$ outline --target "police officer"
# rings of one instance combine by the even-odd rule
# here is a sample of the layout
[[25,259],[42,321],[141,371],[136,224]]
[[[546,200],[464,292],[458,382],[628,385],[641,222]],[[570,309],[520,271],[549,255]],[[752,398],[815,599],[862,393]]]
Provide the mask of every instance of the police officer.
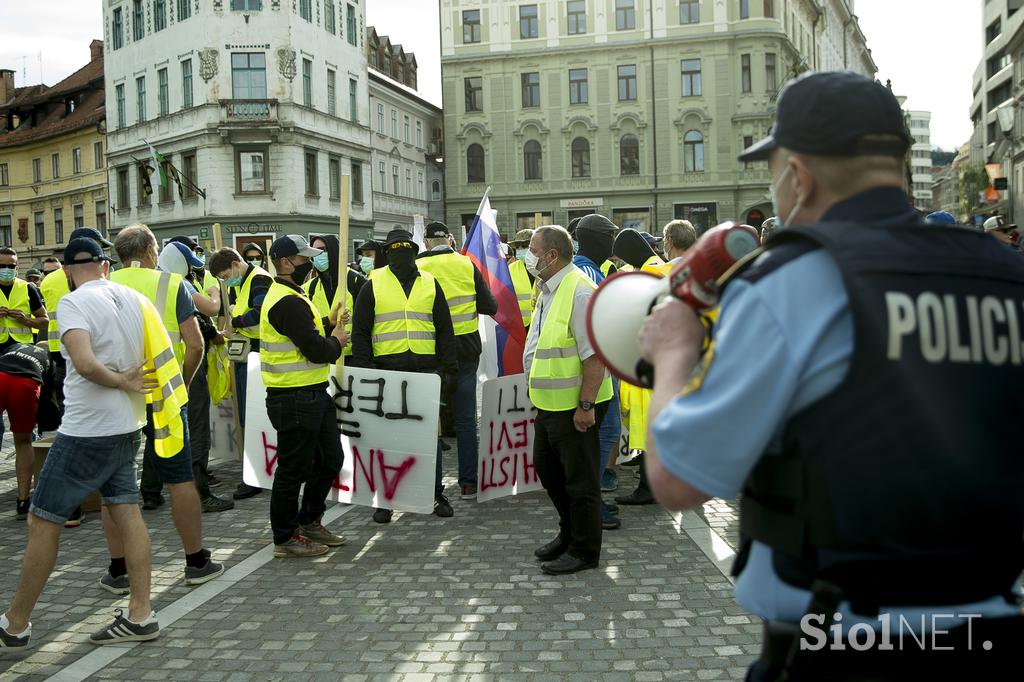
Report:
[[531,228],[518,231],[509,243],[510,247],[515,250],[513,257],[509,262],[509,269],[523,320],[524,326],[528,329],[531,322],[534,305],[534,276],[526,269],[524,261],[529,248],[529,243],[534,232]]
[[[416,257],[418,249],[410,233],[401,229],[393,229],[382,247],[389,265],[375,272],[358,296],[352,322],[353,366],[396,371],[436,373],[442,377],[442,397],[446,394],[457,373],[456,345],[450,312],[440,283],[432,276],[418,269]],[[441,455],[441,440],[438,438],[435,483],[434,514],[440,517],[452,517],[454,512],[443,491]],[[392,517],[392,510],[376,509],[372,519],[378,523],[389,523]]]
[[[274,240],[270,250],[270,257],[278,274],[264,301],[260,317],[260,349],[261,373],[267,392],[266,406],[269,418],[277,432],[278,462],[271,495],[271,525],[275,542],[274,556],[280,558],[312,557],[326,553],[329,547],[342,546],[346,539],[327,530],[320,521],[326,507],[325,499],[342,466],[343,456],[334,402],[327,391],[331,367],[338,359],[348,338],[344,323],[336,324],[330,336],[326,336],[319,312],[300,287],[313,269],[312,260],[323,252],[313,248],[300,235],[287,235]],[[300,504],[299,491],[305,486]]]
[[479,331],[479,315],[495,315],[498,306],[480,272],[469,257],[455,252],[450,245],[451,235],[446,225],[440,222],[433,222],[424,227],[425,243],[428,250],[416,258],[419,271],[432,275],[441,286],[449,306],[455,335],[458,370],[452,394],[453,414],[458,447],[458,482],[462,499],[475,499],[477,490],[477,469],[478,453],[476,419],[476,404],[477,372],[482,346]]
[[[1024,627],[1011,591],[1022,569],[1024,459],[1023,349],[1024,266],[1015,253],[974,231],[925,224],[910,205],[904,187],[904,156],[910,144],[900,106],[888,88],[850,72],[822,72],[801,77],[783,90],[772,134],[740,155],[743,161],[768,160],[776,209],[783,226],[760,255],[726,285],[712,353],[698,357],[705,332],[696,315],[677,299],[659,305],[641,332],[641,349],[657,369],[647,461],[651,485],[660,502],[671,509],[695,508],[712,496],[731,499],[741,492],[741,548],[735,568],[737,601],[766,621],[763,653],[747,679],[775,680],[788,668],[789,679],[995,679],[1016,664]],[[884,632],[888,623],[911,623],[902,639],[889,627],[889,649],[876,631]],[[923,630],[931,633],[922,648],[908,638]]]

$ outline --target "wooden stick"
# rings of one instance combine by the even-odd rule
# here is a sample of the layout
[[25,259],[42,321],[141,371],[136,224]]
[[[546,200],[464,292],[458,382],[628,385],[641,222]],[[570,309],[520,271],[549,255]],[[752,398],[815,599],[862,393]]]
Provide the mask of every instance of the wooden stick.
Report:
[[[339,241],[338,268],[336,282],[336,296],[340,294],[341,307],[337,320],[337,324],[342,324],[342,317],[345,312],[351,313],[347,307],[347,273],[348,269],[347,252],[349,236],[349,212],[350,174],[343,174],[340,179]],[[341,354],[335,366],[335,375],[339,382],[342,380],[344,372],[344,354]]]
[[[236,373],[235,361],[229,361],[228,365],[229,381],[235,437],[234,439],[239,458],[244,458],[244,433],[241,427],[240,402],[236,389],[235,373]],[[221,312],[218,318],[218,331],[230,332],[230,317],[228,313],[229,299],[226,281],[218,279],[222,301]],[[223,246],[223,237],[220,223],[214,223],[212,227],[215,247],[219,251]],[[227,338],[237,338],[234,333],[229,333]],[[245,366],[242,371],[248,371]]]

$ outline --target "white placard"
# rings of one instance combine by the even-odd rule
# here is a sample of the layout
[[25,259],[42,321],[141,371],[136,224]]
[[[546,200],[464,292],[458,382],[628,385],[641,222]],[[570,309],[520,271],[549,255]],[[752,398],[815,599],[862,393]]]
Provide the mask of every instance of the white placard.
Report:
[[481,502],[543,489],[533,464],[534,423],[537,411],[529,400],[526,376],[522,373],[485,381],[482,386],[481,415],[481,429],[478,458],[478,490],[477,501]]
[[[328,391],[334,400],[344,453],[342,470],[332,489],[329,499],[349,504],[429,514],[433,511],[439,408],[440,378],[434,374],[412,373],[346,367],[341,385],[332,375]],[[258,354],[249,356],[243,479],[249,485],[271,489],[277,464],[277,434],[268,417]]]

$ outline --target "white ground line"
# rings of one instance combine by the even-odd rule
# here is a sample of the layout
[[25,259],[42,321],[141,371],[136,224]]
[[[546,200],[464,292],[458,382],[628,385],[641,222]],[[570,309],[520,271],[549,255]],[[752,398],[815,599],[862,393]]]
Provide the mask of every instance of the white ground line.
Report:
[[[171,625],[179,619],[204,605],[218,595],[236,584],[261,567],[273,560],[273,543],[270,543],[228,570],[221,576],[196,588],[158,612],[161,630]],[[47,682],[73,682],[83,680],[101,670],[130,651],[140,643],[136,642],[119,645],[108,645],[100,647],[66,666],[62,671],[47,678]],[[356,507],[338,504],[327,510],[321,522],[327,525]]]
[[701,550],[730,582],[734,582],[730,572],[732,562],[735,556],[735,552],[694,510],[683,512],[670,513],[678,530],[683,531]]

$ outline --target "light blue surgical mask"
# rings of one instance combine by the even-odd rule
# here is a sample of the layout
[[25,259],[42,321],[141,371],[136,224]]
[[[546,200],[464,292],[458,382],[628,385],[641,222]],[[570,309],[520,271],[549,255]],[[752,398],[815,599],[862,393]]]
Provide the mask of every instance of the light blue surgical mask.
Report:
[[529,253],[529,249],[517,249],[515,255],[517,260],[520,261],[525,262],[526,258],[526,254]]
[[13,267],[0,267],[0,282],[5,283],[10,283],[14,281],[16,277],[17,273],[17,269]]
[[368,275],[374,268],[374,259],[366,256],[362,256],[364,257],[360,257],[359,265],[364,274]]
[[205,266],[206,258],[204,253],[197,253],[199,254],[194,254],[197,259],[201,264]]
[[225,284],[229,287],[237,287],[241,286],[242,282],[242,276],[230,276],[225,279]]
[[329,266],[329,255],[326,253],[321,253],[314,257],[312,261],[315,268],[318,272],[326,272]]
[[579,250],[579,245],[578,241],[573,240],[573,252],[574,254],[578,254]]

